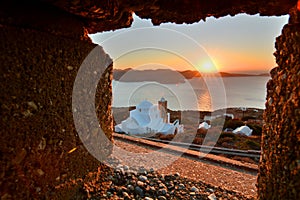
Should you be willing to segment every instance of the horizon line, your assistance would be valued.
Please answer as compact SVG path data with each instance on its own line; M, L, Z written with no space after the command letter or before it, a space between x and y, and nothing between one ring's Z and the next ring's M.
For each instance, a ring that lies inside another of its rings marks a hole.
M202 72L199 70L194 69L196 70L188 69L184 70L168 69L164 68L146 69L136 69L132 68L128 67L130 68L115 68L112 70L118 70L127 71L131 70L138 71L150 71L163 70L167 70L179 72L187 72L187 71L203 73L209 74L222 73L239 74L247 73L254 74L263 74L270 73L270 70L251 70L229 71L225 71L207 72Z

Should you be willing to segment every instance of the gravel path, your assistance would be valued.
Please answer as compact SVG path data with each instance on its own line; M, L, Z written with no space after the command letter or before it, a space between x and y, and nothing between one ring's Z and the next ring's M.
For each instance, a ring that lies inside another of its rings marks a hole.
M101 164L96 172L88 172L85 176L67 180L58 180L53 198L49 199L61 199L67 196L71 199L116 200L124 199L125 200L133 199L138 200L158 200L175 199L204 200L254 200L256 195L255 188L256 176L201 162L169 153L160 152L134 144L127 143L115 140L116 146L113 151L113 155L109 161L115 168L111 168Z
M242 194L247 197L252 198L256 195L256 189L255 185L256 181L256 175L247 174L218 166L212 165L204 162L200 162L190 158L184 157L178 157L178 155L172 155L171 153L167 153L155 151L151 148L123 142L115 139L115 144L122 149L127 151L116 157L122 164L136 168L144 167L148 169L152 168L160 174L166 174L166 175L179 173L183 177L188 179L194 182L201 182L218 187L232 191L235 191ZM133 152L131 154L127 152Z

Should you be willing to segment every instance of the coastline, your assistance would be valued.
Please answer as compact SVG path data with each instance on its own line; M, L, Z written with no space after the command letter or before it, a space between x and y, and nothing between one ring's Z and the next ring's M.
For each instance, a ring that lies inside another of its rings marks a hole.
M190 80L196 78L201 78L205 77L206 78L215 77L219 78L236 77L270 77L269 73L252 74L250 73L232 73L226 72L206 73L202 73L198 71L189 70L183 71L176 71L168 69L145 70L137 70L129 68L127 69L114 69L113 74L113 78L115 81L126 82L137 82L154 81L163 84L174 84L183 83L187 81L185 80Z

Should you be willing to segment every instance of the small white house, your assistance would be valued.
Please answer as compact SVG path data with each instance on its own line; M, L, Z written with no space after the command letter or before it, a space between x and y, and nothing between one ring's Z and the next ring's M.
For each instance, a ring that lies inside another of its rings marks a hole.
M238 133L241 134L248 136L250 136L251 135L253 130L248 127L249 126L244 125L244 126L239 127L232 131L233 133L238 134Z
M162 98L158 105L154 105L150 102L145 100L136 106L136 109L130 111L130 116L119 124L115 126L115 132L124 132L127 134L132 134L139 135L153 133L161 133L166 135L168 134L183 133L183 125L179 125L179 120L176 120L172 123L170 123L170 117L169 113L166 113L166 108L167 104L166 99Z
M199 129L203 128L207 130L207 129L211 128L211 124L210 126L207 122L202 122L201 124L200 122L198 129Z

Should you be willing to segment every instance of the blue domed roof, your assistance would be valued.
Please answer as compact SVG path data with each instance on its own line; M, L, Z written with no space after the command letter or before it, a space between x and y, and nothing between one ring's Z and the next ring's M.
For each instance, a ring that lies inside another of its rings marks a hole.
M167 100L163 97L161 97L160 102L165 102Z

